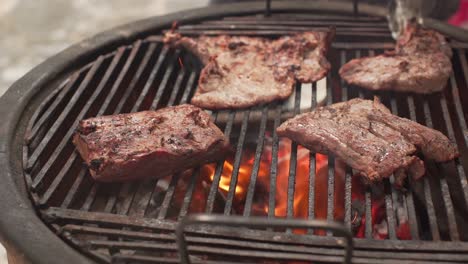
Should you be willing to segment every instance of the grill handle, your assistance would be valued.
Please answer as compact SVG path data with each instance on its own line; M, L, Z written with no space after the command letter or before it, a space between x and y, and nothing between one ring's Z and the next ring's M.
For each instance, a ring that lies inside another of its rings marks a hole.
M422 17L418 19L418 23L425 27L430 28L439 32L451 38L464 42L468 42L468 30L454 26L451 25L441 21L435 19L424 17L423 19Z
M210 214L195 214L184 217L179 223L176 229L176 237L180 258L180 262L184 264L191 264L187 248L187 244L184 232L185 228L190 225L203 224L220 225L236 227L252 227L263 228L267 227L274 228L311 228L329 230L340 236L344 237L346 241L345 247L345 255L343 263L351 263L353 247L354 247L352 234L345 226L337 222L331 221L312 220L300 219L269 218L263 217L253 217L233 216Z

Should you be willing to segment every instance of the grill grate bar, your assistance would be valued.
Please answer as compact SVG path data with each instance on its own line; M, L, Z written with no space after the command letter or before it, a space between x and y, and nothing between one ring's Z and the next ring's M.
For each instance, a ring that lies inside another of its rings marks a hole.
M145 85L136 102L131 110L131 112L137 112L140 107L143 102L143 101L152 85L157 75L161 69L164 61L167 57L168 49L165 45L160 53L157 61L151 72ZM149 48L149 50L148 54L152 54L154 49L156 48L156 44L152 43ZM158 92L160 89L159 87Z
M143 59L134 77L126 90L113 114L121 113L126 102L132 93L140 79L142 74L147 66L156 49L156 44L152 43L147 50ZM143 102L143 99L154 81L161 66L167 58L169 51L167 48L163 47L157 62L152 68L149 79L147 79L142 92L130 112L137 112ZM133 183L124 183L119 185L120 193L125 194L122 206L121 214L128 214L131 205L138 189L142 183L131 182ZM106 209L111 211L119 200L116 195L112 195L107 202ZM166 88L166 86L163 88L159 87L158 93ZM134 193L130 191L134 189Z
M178 219L181 220L185 215L186 217L193 195L193 193L196 181L200 174L200 168L196 168L193 173L190 179L190 182L185 195L184 198L183 203L181 207Z
M311 219L315 219L315 192L316 170L316 154L311 152L309 154L309 172L308 207L308 218ZM311 103L311 111L315 109L317 105L317 84L315 81L313 84L312 82ZM311 234L313 233L313 229L309 229L307 234Z
M290 35L296 33L301 32L301 30L291 31L293 30L221 30L189 29L178 29L177 32L183 35L193 35L197 36L202 35L206 35L210 36L217 35L230 35L259 36L272 37L277 36ZM389 32L364 32L358 31L354 32L348 29L344 31L337 30L337 35L345 37L358 37L356 36L365 37L386 38L390 38ZM313 28L314 31L328 31L328 26L323 28ZM311 30L311 28L307 30Z
M156 45L153 42L145 52L145 54L141 62L138 67L136 72L129 85L128 84L128 89L126 89L115 110L114 109L114 114L118 114L123 112L124 108L125 105L130 97L131 94L137 89L136 85L142 76L145 69L154 53Z
M312 259L321 263L326 262L336 263L341 261L342 257L339 253L335 255L324 255L323 251L315 249L303 250L301 252L291 251L284 252L278 251L272 251L268 249L276 249L275 245L268 245L268 248L263 251L257 249L221 248L216 248L210 245L201 245L195 244L188 247L191 253L223 255L227 257L232 256L253 258L270 259L299 260L308 261ZM358 263L374 263L378 260L381 263L395 263L396 260L400 263L427 263L427 261L437 261L433 263L440 263L445 261L451 255L437 255L433 254L427 255L423 255L417 258L415 254L395 254L394 252L382 254L384 258L371 254L367 257L364 251L363 257L354 255L353 262ZM175 244L159 243L129 242L111 241L98 241L94 240L89 242L90 248L121 249L136 249L143 250L147 252L153 252L162 250L172 252L177 252L177 247ZM466 257L459 257L454 261L466 261ZM299 247L292 247L288 249L302 249Z
M115 185L117 186L113 186L110 196L107 201L104 209L104 213L105 212L111 213L114 208L118 198L118 196L117 196L120 190L121 186L120 182Z
M410 228L410 232L412 240L418 240L420 239L419 234L418 224L415 206L413 195L413 190L410 190L405 193L405 198L406 206L408 210L408 220ZM415 185L411 183L411 180L410 181L409 179L411 187Z
M458 174L461 190L462 188L462 194L465 205L465 207L468 206L468 185L466 175L463 167L460 163L458 158L453 162L449 163L445 165L441 163L441 166L452 165L456 165L456 173ZM447 133L449 138L452 142L456 142L454 127L450 118L450 114L449 112L447 100L443 92L441 98L440 96L440 101L442 108L443 117L445 121L445 126L447 129ZM450 78L450 86L456 85L453 75ZM452 189L452 193L456 192L459 190ZM445 185L447 181L444 176ZM462 127L465 126L466 128L466 124L463 124ZM458 118L464 119L462 116ZM463 122L465 120L459 120ZM450 197L448 195L446 199Z
M104 60L101 55L96 61L88 72L85 78L76 91L65 108L49 130L49 132L44 138L39 145L34 151L31 158L28 162L28 167L32 167L35 163L40 154L42 153L49 142L59 129L59 128L63 123L67 116L75 105L84 91L88 86L89 82L94 78L95 74L102 64ZM47 173L67 144L68 144L71 137L74 132L72 129L69 129L65 137L61 141L57 147L54 153L49 158L46 163L41 169L37 175L33 180L31 187L34 189L41 183ZM79 121L76 119L74 125L76 126ZM83 115L86 113L83 111L79 114Z
M269 106L264 106L262 110L262 115L261 119L259 132L257 140L256 146L254 163L246 196L246 200L243 215L246 216L250 216L251 212L254 195L254 191L256 186L256 181L258 176L260 165L260 160L262 155L264 143L265 133Z
M423 181L424 191L425 201L426 203L427 211L429 218L429 223L431 231L432 239L436 241L440 240L440 235L436 220L437 219L435 213L433 202L431 198L429 183L427 177L424 177ZM407 97L407 102L409 107L410 113L410 119L413 121L417 122L415 108L414 100L412 96L411 95Z
M64 85L61 89L54 101L44 113L41 117L36 123L33 127L26 141L30 141L33 139L49 120L51 115L56 112L60 105L64 103L67 95L70 91L79 81L82 72L77 72L70 77L70 80L65 81ZM30 155L27 168L32 167L36 161L40 153L35 155L37 156Z
M176 98L177 95L182 85L183 80L186 74L186 71L183 69L182 68L178 75L172 92L167 104L167 106L173 106L175 102Z
M135 59L139 50L140 50L141 45L141 41L137 41L133 46L127 59L124 65L110 91L98 113L97 116L100 116L106 113L106 111L109 111L110 109L109 107L112 100L116 94L118 89L120 86L131 65ZM118 112L113 112L116 113Z
M209 245L221 245L264 250L274 250L287 252L310 253L325 255L338 256L342 256L342 250L337 248L325 248L303 247L297 247L296 245L276 244L269 241L262 242L252 241L240 241L236 239L216 238L212 238L193 236L187 236L187 241L193 244L195 243ZM158 234L135 231L87 226L67 225L61 229L60 233L99 235L105 235L111 237L118 237L122 239L133 240L138 240L147 243L153 243L150 241L165 242L175 242L175 236L171 234ZM458 256L448 253L438 253L436 257L431 254L426 255L417 253L399 252L396 254L393 252L378 252L368 251L364 249L356 249L354 252L354 257L374 258L383 257L387 258L408 260L413 259L417 260L421 259L438 261L443 260L462 261L467 259L468 255Z
M367 187L365 189L365 220L366 218L365 225L365 237L368 239L372 239L372 225L373 221L372 212L372 198L371 189ZM355 54L355 58L360 58L361 56L361 51L356 49ZM359 89L358 92L360 98L364 98L364 94L363 89ZM374 56L374 50L369 50L369 56ZM353 169L352 171L354 175L356 173Z
M193 245L188 247L188 248L191 253L214 254L218 255L231 256L268 259L300 260L308 260L313 259L319 262L330 262L335 263L342 260L342 256L329 256L318 254L314 255L305 253L294 253L270 251L262 251L246 249L239 249L217 248L210 246L203 246ZM108 248L131 249L152 250L150 251L160 250L176 252L177 248L176 244L156 243L129 242L105 241L88 241L89 245L93 248Z
M352 228L352 221L351 217L352 209L352 171L350 167L346 165L345 168L345 212L344 221L347 227L350 229ZM343 101L348 101L348 89L349 89L343 79L340 78L340 84L342 88L341 92ZM347 62L346 57L346 51L342 50L340 53L340 67Z
M87 168L83 167L82 168L79 173L72 186L67 193L66 197L64 199L62 204L61 205L62 208L67 208L73 203L76 198L76 195L83 181L85 176L87 176Z
M135 59L141 46L141 41L135 42L125 63L110 91L104 102L98 112L96 116L100 116L104 114L111 109L111 102L115 95L116 95L119 88L124 78L127 74L129 70L131 65ZM88 211L90 208L96 197L97 191L101 185L97 182L93 184L92 188L87 197L83 206L83 210ZM112 201L108 201L106 208L110 208L110 211L113 207ZM114 113L118 113L116 110Z
M99 111L98 116L104 114L111 101L114 96L124 77L128 71L139 50L141 46L141 41L137 41L134 45L128 58L124 66L112 88L111 91ZM134 86L139 78L139 74L136 74L131 83L127 89L118 106L113 113L119 113L129 95L130 95L131 91L130 87ZM95 199L96 194L99 184L95 183L92 188L92 189L83 206L85 210L88 210ZM148 62L150 58L154 51L155 46L153 43L148 50L143 60L147 62L141 64L137 72L141 73ZM112 209L117 201L115 196L111 196L109 200L106 205L106 210L112 210ZM127 206L131 205L132 200L126 201ZM157 72L157 65L152 72ZM149 86L148 81L145 87ZM164 58L166 56L160 56L160 58ZM147 80L152 82L152 79ZM135 105L139 108L138 104Z
M239 171L242 155L244 143L245 140L250 112L250 109L244 112L241 129L235 155L232 176L231 174L231 179L229 188L224 209L224 214L228 216L231 212L237 183Z
M188 25L181 26L177 29L181 31L194 30L228 30L232 31L239 30L258 30L285 31L289 30L294 31L308 31L317 29L318 30L325 30L329 29L329 27L335 24L328 24L294 25L281 25L284 24L280 21L277 21L277 24L270 25L266 24L230 24L232 23L224 24L210 24ZM337 29L337 34L343 33L356 32L386 32L388 35L390 32L388 27L376 27L378 26L353 28L351 24L349 27L344 28L342 27Z
M64 99L66 95L78 82L78 80L82 74L81 72L73 75L71 81L64 87L55 100L52 105L48 110L43 116L44 118L46 114L52 114L55 109ZM50 141L53 135L54 134L48 133L41 141L30 156L27 163L26 169L29 170L34 166L47 145ZM42 127L48 119L45 119L43 123L41 118L38 123L33 129L31 133L31 138L38 133L39 127ZM49 129L56 129L57 125L57 121L52 124L52 127ZM74 98L78 98L77 94ZM74 102L71 99L70 102ZM50 113L46 113L50 111Z
M189 95L191 91L196 85L197 73L195 72L191 72L189 79L186 86L187 87L184 91L184 93L181 99L180 103L183 104L187 103Z
M170 203L174 194L176 188L177 182L178 182L181 175L181 173L177 173L173 175L172 174L171 181L165 195L161 208L159 212L158 219L163 219L166 217Z
M87 196L86 199L81 208L81 210L85 211L89 211L93 202L94 202L96 195L97 191L99 188L99 184L93 184L90 191Z
M328 187L327 194L328 192L327 207L327 221L333 221L334 219L334 200L335 180L335 158L331 156L328 156ZM330 236L332 235L332 231L327 231L327 235Z
M315 20L324 21L331 21L335 20L344 21L365 21L375 23L373 22L385 21L385 19L381 17L377 17L359 16L360 17L339 14L335 15L331 15L327 14L327 15L314 14L306 13L308 14L300 13L294 14L294 18L289 14L283 14L279 13L274 15L270 17L262 17L262 19L266 21L271 20L275 21L279 19L283 21L311 21ZM222 19L224 21L258 21L258 16L229 16Z
M393 191L390 183L388 179L387 178L384 182L385 194L385 204L387 220L388 233L389 239L397 239L396 232L396 224L395 215L394 211L392 198L393 194Z
M104 213L94 212L87 212L51 207L43 211L50 219L68 220L70 223L74 222L100 225L116 226L116 231L121 230L122 227L128 227L140 230L145 230L149 229L154 230L174 231L176 224L172 221L147 218L144 219ZM246 232L233 232L233 228L221 228L217 227L209 230L203 228L190 230L191 233L197 233L204 237L215 234L225 237L229 237L236 240L243 239L254 241L261 241L265 242L278 241L282 243L293 245L302 244L306 246L339 247L340 238L330 237L325 237L319 240L315 239L310 239L310 236L302 236L281 234L258 230L249 230ZM398 247L399 243L388 241L376 241L370 245L364 240L357 239L355 242L357 250L382 249L386 251L396 250L399 252L417 252L418 256L422 250L428 250L439 253L461 253L466 255L467 245L462 242L450 242L442 241L438 242L422 241L406 241L404 248Z
M282 109L282 105L277 102L276 105L276 109L274 115L275 115L273 128L272 129L272 159L270 169L270 189L269 193L268 212L268 217L275 217L276 192L277 181L278 159L278 154L279 140L278 136L276 132L276 128L280 125L280 120Z
M297 254L306 254L310 255L309 260L312 259L318 261L317 257L329 257L338 258L342 256L342 250L338 249L305 248L304 247L277 245L269 243L238 241L219 239L204 239L196 237L187 238L192 245L188 247L192 253L218 253L214 250L229 250L232 252L237 249L247 252L255 250L271 250L264 253L274 252L278 255L264 258L288 258L282 256ZM380 255L373 252L359 251L355 251L353 262L360 263L376 263L371 261L382 258L385 263L393 263L397 260L401 260L404 263L422 263L421 260L432 261L439 263L442 261L467 261L467 256L456 257L449 254L427 254L429 255L410 253L406 253L384 252ZM178 249L174 243L123 242L117 241L101 241L95 240L90 242L91 248L107 248L130 249L153 250L166 250L174 252ZM221 246L237 247L232 250L225 248L216 248L211 245ZM226 251L221 254L232 255ZM247 254L246 257L254 257ZM255 257L262 257L263 255Z
M289 164L288 190L287 191L287 216L288 218L292 218L294 213L294 202L295 190L296 176L297 156L297 152L298 144L292 141L291 146L291 150Z
M129 216L144 217L150 205L152 197L158 183L159 179L154 178L150 178L142 182L139 187L135 193L135 197L134 197L132 205L129 209Z
M441 178L443 179L440 179L442 195L443 195L443 200L445 204L447 212L449 229L450 231L450 237L452 241L459 241L460 239L456 220L453 205L451 200L449 188L447 182L446 178Z
M60 93L65 93L64 88L70 83L70 79L67 79L61 83L57 88L50 92L50 93L41 103L36 111L32 116L29 122L26 131L29 133L25 133L25 143L29 145L38 132L49 118L52 112L56 110L57 104L63 100L57 98ZM24 167L26 167L28 163L24 163ZM34 133L33 128L35 131Z
M154 99L150 108L152 110L156 110L161 99L162 95L164 91L168 86L168 82L171 75L178 62L177 60L170 64L169 66L165 71L163 78L160 84ZM174 55L172 57L177 59L180 54L180 50L176 50Z
M63 180L69 171L72 166L77 160L77 156L76 152L73 152L66 162L62 167L60 171L54 179L51 184L47 189L40 199L39 204L47 204L47 203L53 194L57 189L57 188Z
M291 148L289 164L288 190L287 191L287 210L286 215L288 218L292 218L294 214L294 208L295 186L296 181L297 159L297 151L298 145L295 141L291 143ZM301 83L297 82L296 84L294 104L294 116L298 115L300 112L301 93L302 89ZM288 227L286 232L290 233L293 231Z
M138 262L139 263L163 263L176 264L180 263L180 259L172 259L161 257L145 256L136 254L128 255L120 253L119 253L112 256L112 260L118 263L122 262L127 263L128 261L132 261L130 263ZM235 264L235 262L219 261L214 261L204 260L202 261L194 259L191 259L191 263L196 264Z
M365 197L365 220L366 218L365 225L365 237L369 239L373 238L372 237L372 212L372 197L371 190L368 188L366 188Z
M115 208L117 214L126 215L129 213L131 204L132 204L135 197L135 193L136 191L142 183L136 182L132 182L134 183L124 184L120 189L120 191L115 202L114 206L109 206L112 210L115 206Z
M83 108L81 112L87 112L89 108L96 98L96 94L100 94L112 74L120 61L125 51L125 48L119 48L116 53L109 66L101 81L98 85L90 99ZM73 184L62 204L62 207L68 207L73 201L80 185L83 179L86 174L86 169L84 167ZM76 118L78 120L84 117L80 115ZM84 174L81 172L85 172ZM74 125L71 126L74 127Z
M413 193L413 189L415 188L411 188L411 190L407 191L405 194L406 202L406 206L408 209L408 221L410 226L411 238L414 240L419 240L418 217L417 219L417 217L416 210L414 202ZM414 182L410 180L410 184L412 187L414 186Z
M393 204L397 204L398 198L403 198L403 205L407 214L408 221L410 229L411 239L419 239L418 228L416 213L413 199L412 190L407 191L403 196L401 193L396 191L393 185L396 179L393 174L390 179L392 183L392 192ZM391 100L391 109L390 107L392 113L398 116L398 108L394 93L392 93Z
M351 27L368 28L372 27L377 28L384 28L389 31L388 27L388 23L385 21L372 23L372 26L368 23L357 22L349 21L321 21L291 20L275 19L273 20L222 20L206 21L198 25L185 25L180 28L192 28L196 26L203 26L203 28L209 29L209 26L216 26L220 25L235 26L239 25L240 26L246 25L253 26L267 25L278 26L280 25L283 26L330 26ZM283 29L287 29L286 27Z
M445 178L440 178L440 182L443 199L448 219L448 224L450 232L450 236L452 240L459 240L456 221L455 216L453 209L453 205L451 201L447 183ZM430 128L434 127L432 122L431 113L428 102L425 98L423 101L423 105L425 120L426 125Z
M461 105L457 84L454 76L452 74L450 80L450 85L452 93L452 98L453 96L452 102L454 102L457 118L458 116L458 123L461 127L462 133L466 146L468 146L468 134L466 135L463 134L463 131L466 131L468 133L466 122ZM455 161L461 185L464 193L465 205L468 206L468 184L466 175L463 167L460 163L459 158ZM448 111L444 111L444 116L445 120L449 120ZM447 102L443 96L445 104L444 102L445 107L447 107ZM463 55L460 51L458 56ZM450 125L450 128L453 129L453 125ZM468 74L468 65L466 68ZM468 78L466 81L468 87ZM466 65L466 58L465 63Z
M455 78L452 73L451 79L450 77L452 96L453 94L453 100L452 100L455 104L456 109L459 122L458 122L463 130L463 134L465 141L465 142L468 147L468 132L465 114L464 112L463 105L460 99L460 95L459 90L457 86ZM462 66L465 82L465 87L468 87L468 64L466 56L466 54L463 50L459 49L458 50L458 56L460 60Z
M103 78L100 82L98 86L95 90L78 115L71 127L76 127L81 119L83 119L100 94L101 94L104 87L118 62L123 54L124 50L120 49L116 54L105 74ZM52 183L48 188L42 197L40 203L44 204L48 202L53 193L54 193L61 182L70 168L72 163L76 160L77 156L76 152L73 152L66 163L62 168L60 172L54 179ZM74 131L70 129L64 137L62 141L57 148L57 152L61 152L70 139ZM96 69L102 62L102 57L98 60L99 64L97 64ZM78 183L82 181L82 176L76 179ZM67 193L67 198L71 200L73 196L68 196ZM38 183L42 181L42 179L37 178ZM92 68L90 72L94 70ZM87 86L86 83L83 85ZM80 185L78 184L76 188ZM76 192L72 192L73 194Z
M385 200L385 204L387 220L388 234L390 239L397 239L396 230L396 225L397 225L395 217L396 212L394 206L398 206L398 195L396 190L394 186L395 177L393 173L389 178L384 180ZM397 115L397 107L395 97L395 93L391 92L390 106L387 106L393 114Z
M216 196L218 192L219 183L220 181L223 170L224 161L219 161L216 166L215 174L213 178L209 193L208 195L206 209L206 213L212 213ZM234 119L235 115L235 112L231 110L230 112L229 110L229 116L228 121L225 127L224 134L227 138L230 138L230 136L232 129Z

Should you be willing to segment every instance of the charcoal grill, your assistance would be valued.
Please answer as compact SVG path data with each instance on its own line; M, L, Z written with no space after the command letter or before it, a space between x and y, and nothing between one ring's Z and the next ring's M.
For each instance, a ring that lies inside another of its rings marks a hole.
M264 3L247 3L216 6L144 20L109 31L75 45L41 64L13 85L1 99L0 160L2 169L0 235L7 248L22 260L37 263L79 263L90 262L147 263L179 263L180 259L197 263L332 263L342 262L347 251L353 253L352 263L468 263L468 188L466 172L468 168L468 56L468 44L452 41L454 72L443 92L427 96L386 92L371 93L342 83L337 72L340 66L352 58L380 53L394 46L385 18L385 10L363 4L314 1L275 2L266 15ZM219 187L223 166L222 161L216 164L212 182L200 184L200 168L159 180L153 179L121 184L102 184L93 181L73 147L70 138L79 120L87 117L152 109L188 102L196 89L200 66L188 52L165 47L161 42L161 33L171 28L172 21L178 21L180 33L187 35L212 34L235 34L272 37L310 29L324 30L330 25L337 26L337 36L329 55L333 68L326 78L327 104L359 97L371 99L375 94L395 113L441 131L457 144L461 154L460 158L445 164L426 162L428 170L426 177L419 181L407 181L404 191L392 187L393 177L385 181L382 189L365 188L360 211L352 202L352 170L346 167L344 171L337 170L338 162L331 155L325 168L327 188L317 190L316 175L318 160L315 154L309 154L308 182L296 182L298 146L292 142L289 162L288 185L278 187L287 191L286 219L275 217L279 142L274 130L287 117L299 113L303 102L307 100L310 110L317 106L317 85L297 85L291 110L284 107L285 102L276 102L240 111L213 111L213 118L231 141L234 148L233 165L229 191L220 194ZM271 146L272 160L269 169L270 188L265 192L268 209L263 216L252 216L262 152L266 145ZM242 159L248 144L253 145L254 161L241 211L235 206L235 191ZM384 240L373 238L373 201L378 194L383 196L387 235ZM302 220L294 217L294 191L297 184L306 184L308 188L307 218ZM407 216L410 240L402 240L398 233L400 212ZM351 239L350 235L357 218L365 218L363 237ZM326 199L326 218L316 220L316 199L321 197ZM202 209L193 210L193 205L201 201L193 195L201 188L207 189ZM336 216L336 207L344 203L343 220ZM301 98L304 89L313 89L309 98ZM297 228L306 228L305 234L297 234ZM327 233L317 233L317 229L327 229ZM188 216L195 212L205 214Z

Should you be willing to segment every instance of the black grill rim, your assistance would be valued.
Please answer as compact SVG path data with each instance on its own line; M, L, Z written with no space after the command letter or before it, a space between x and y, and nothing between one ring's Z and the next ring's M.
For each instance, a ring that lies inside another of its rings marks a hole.
M83 66L92 61L101 54L105 54L120 46L131 43L137 39L170 27L173 21L177 21L183 24L211 18L240 15L259 14L265 11L265 5L262 1L253 3L240 3L219 5L184 11L163 16L149 18L125 25L106 31L72 46L52 57L39 65L13 84L0 99L0 166L1 170L0 175L1 182L0 187L0 239L10 253L27 262L42 263L62 263L65 259L70 263L93 263L94 261L76 251L51 231L36 214L36 209L31 203L24 181L21 157L21 143L24 136L25 127L34 110L31 105L37 95L45 89L50 83L55 82L75 69ZM273 12L287 12L328 11L341 12L349 14L353 14L353 3L333 2L321 0L317 1L296 1L274 2L272 6ZM387 11L383 8L364 4L359 4L359 13L375 16L385 16Z

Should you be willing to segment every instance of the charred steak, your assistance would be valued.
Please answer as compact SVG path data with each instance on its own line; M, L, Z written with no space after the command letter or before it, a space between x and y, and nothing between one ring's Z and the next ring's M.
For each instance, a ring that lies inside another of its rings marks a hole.
M380 181L395 172L396 185L401 185L407 172L416 179L422 176L425 171L424 164L415 154L419 149L426 158L441 162L447 161L455 158L459 155L456 147L448 138L438 131L429 128L407 119L392 115L388 109L376 99L374 101L359 99L354 99L349 101L318 108L311 112L302 114L286 121L277 130L278 135L287 137L308 148L312 151L325 154L332 153L345 162L360 173L368 183Z
M434 31L424 29L414 24L409 24L403 33L398 39L395 50L373 57L367 57L354 59L342 66L340 70L340 75L347 83L363 87L372 90L390 90L420 93L430 93L443 90L452 71L451 59L452 53L450 47L442 35Z
M290 36L285 36L275 40L265 38L221 35L216 37L202 36L195 38L183 37L179 34L171 32L166 34L165 42L173 46L182 46L196 55L205 66L201 72L197 90L190 103L203 108L214 109L235 109L248 107L270 102L275 100L288 98L293 91L296 79L304 83L314 82L324 77L331 67L325 56L327 51L334 36L334 28L327 32L305 32Z
M105 182L130 180L147 177L162 177L201 164L221 158L228 145L228 140L214 123L210 121L210 116L201 109L191 105L181 105L166 108L155 111L145 111L136 113L105 116L92 118L81 121L73 140L81 156L89 167L90 173L96 180Z

